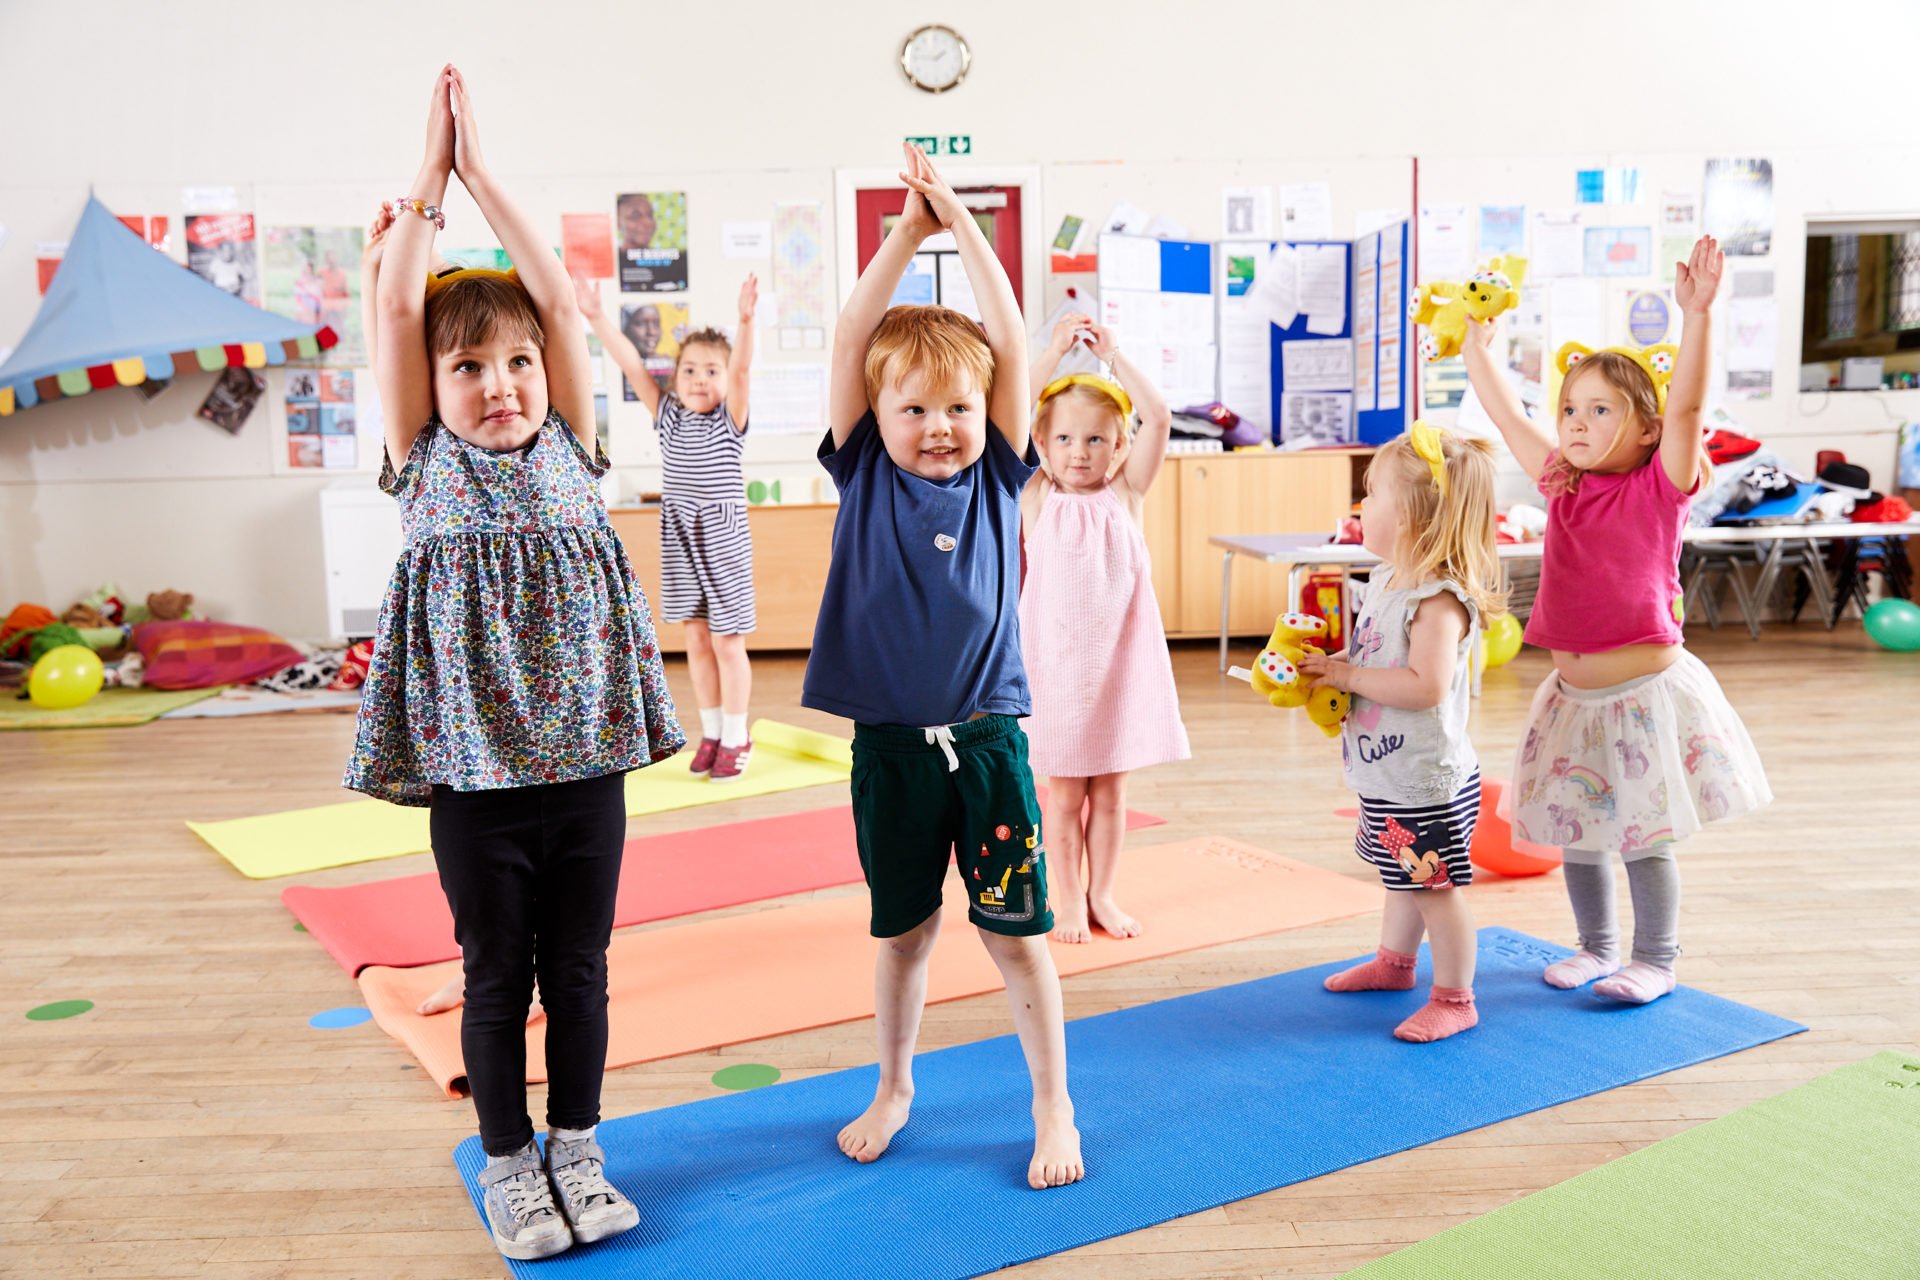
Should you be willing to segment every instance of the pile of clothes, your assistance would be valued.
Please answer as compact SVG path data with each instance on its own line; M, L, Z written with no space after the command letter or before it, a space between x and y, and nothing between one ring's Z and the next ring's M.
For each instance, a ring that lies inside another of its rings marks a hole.
M1711 488L1693 501L1689 519L1692 525L1806 523L1851 520L1857 522L1902 522L1913 514L1906 500L1872 490L1867 469L1848 462L1841 451L1829 450L1818 452L1813 477L1800 473L1757 440L1745 435L1723 410L1713 412L1706 448L1714 469Z

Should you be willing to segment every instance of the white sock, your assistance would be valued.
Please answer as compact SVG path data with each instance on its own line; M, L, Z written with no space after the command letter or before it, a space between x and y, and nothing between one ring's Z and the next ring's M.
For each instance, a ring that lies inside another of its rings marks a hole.
M555 1127L550 1127L548 1133L549 1139L573 1142L585 1139L592 1139L598 1126L590 1126L583 1129L570 1129Z
M748 744L747 714L736 714L727 714L722 717L722 728L720 734L721 745L734 749Z
M722 711L718 708L700 708L699 713L701 720L703 738L714 739L721 737L722 725Z

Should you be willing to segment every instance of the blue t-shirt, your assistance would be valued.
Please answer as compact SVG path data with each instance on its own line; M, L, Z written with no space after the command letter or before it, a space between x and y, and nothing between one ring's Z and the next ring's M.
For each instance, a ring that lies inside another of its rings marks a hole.
M1025 460L1016 455L1000 430L988 421L983 456L948 481L928 480L897 468L885 450L873 412L867 412L836 451L830 431L817 454L841 494L832 537L832 557L804 682L803 705L867 723L928 727L962 722L978 712L1029 716L1031 704L1018 627L1020 532L1019 494L1039 464L1031 440Z

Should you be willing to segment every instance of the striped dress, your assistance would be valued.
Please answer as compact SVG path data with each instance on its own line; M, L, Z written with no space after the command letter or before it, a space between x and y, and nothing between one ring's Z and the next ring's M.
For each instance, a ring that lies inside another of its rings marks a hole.
M664 466L661 524L662 578L660 618L667 622L703 619L713 634L745 635L756 628L751 546L742 460L744 437L724 403L704 414L688 410L674 393L663 395L656 418Z

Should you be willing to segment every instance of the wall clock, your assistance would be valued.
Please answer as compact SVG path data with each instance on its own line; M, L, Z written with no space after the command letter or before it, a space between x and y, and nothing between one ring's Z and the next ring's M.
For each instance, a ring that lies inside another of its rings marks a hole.
M920 28L907 37L900 54L901 68L910 83L926 92L938 94L955 87L963 81L970 67L971 51L964 39L951 28L935 23Z

